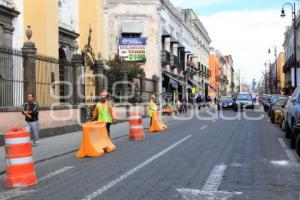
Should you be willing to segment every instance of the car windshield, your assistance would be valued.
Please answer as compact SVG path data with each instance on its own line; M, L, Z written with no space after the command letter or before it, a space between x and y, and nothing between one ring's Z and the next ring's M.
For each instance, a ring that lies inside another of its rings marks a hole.
M286 105L288 100L288 98L279 98L278 102L276 103L279 105Z
M247 94L241 94L237 96L237 100L251 100L251 96Z
M227 100L232 100L232 98L230 97L221 97L220 100L225 101L223 100L229 101Z

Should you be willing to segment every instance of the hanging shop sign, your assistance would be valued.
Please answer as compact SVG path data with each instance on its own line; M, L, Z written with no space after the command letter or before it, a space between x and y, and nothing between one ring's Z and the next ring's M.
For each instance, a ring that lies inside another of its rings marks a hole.
M145 37L141 37L137 38L119 38L119 57L124 60L127 61L145 61L146 59L146 52L147 38Z

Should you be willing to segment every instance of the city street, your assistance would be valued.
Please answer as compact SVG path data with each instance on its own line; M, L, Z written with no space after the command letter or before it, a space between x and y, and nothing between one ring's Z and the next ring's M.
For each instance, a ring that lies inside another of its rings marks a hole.
M190 120L174 120L167 123L168 131L152 134L148 133L145 128L146 139L142 141L128 141L126 136L114 141L117 147L116 151L99 158L92 158L76 159L73 153L35 164L39 183L35 186L22 189L7 190L1 184L0 199L4 200L9 199L27 200L34 199L72 200L91 199L116 200L179 200L183 199L188 200L235 199L248 200L295 200L299 200L300 176L298 156L289 147L289 141L284 138L284 133L270 122L268 117L264 116L261 120L247 120L243 115L251 117L257 117L262 114L251 111L239 113L232 111L224 111L223 115L228 118L238 114L242 114L242 120L228 120L219 118L215 120L200 120L195 117ZM201 113L201 117L208 114Z

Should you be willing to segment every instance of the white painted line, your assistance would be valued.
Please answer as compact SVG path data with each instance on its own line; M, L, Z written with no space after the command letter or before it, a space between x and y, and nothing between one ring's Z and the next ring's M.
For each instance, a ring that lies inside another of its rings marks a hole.
M298 163L298 160L295 155L293 151L288 148L288 147L282 138L278 138L278 140L280 144L284 150L286 152L287 156L291 162L293 162Z
M29 193L35 192L35 190L23 190L20 188L16 189L13 189L6 191L0 193L0 199L3 200L8 200L19 196L23 196Z
M202 190L205 191L216 191L218 190L220 185L221 185L222 179L224 175L225 171L227 167L226 165L216 165L212 171L209 177L208 177Z
M208 199L206 200L215 199L226 199L234 197L235 195L239 195L243 193L239 192L236 192L218 191L223 179L225 171L227 167L227 166L222 164L220 165L216 165L207 179L202 189L203 190L200 190L184 188L177 189L178 193L179 192L183 199L188 200L201 200Z
M3 200L8 200L19 196L23 196L27 194L28 193L32 193L37 191L35 190L22 190L22 188L15 188L17 189L13 189L5 191L0 193L0 199ZM51 173L38 179L39 182L53 177L57 175L61 174L66 171L74 168L74 166L68 166L63 168L62 168Z
M205 125L201 127L200 130L203 130L207 128L209 126Z
M285 149L285 151L290 161L297 163L298 161L298 160L295 155L293 151L288 149Z
M61 174L64 172L74 168L74 166L69 166L62 168L51 173L38 179L38 181L42 181L53 177L54 176Z
M286 144L282 138L278 138L279 142L283 149L288 149L288 148Z
M165 154L191 137L192 137L192 135L188 135L188 136L180 140L167 148L163 150L159 153L153 156L146 160L142 163L133 168L117 178L104 186L101 188L100 188L91 194L85 197L83 200L90 200L95 198L103 193L113 187L117 184L121 182L141 169L148 165L152 162Z

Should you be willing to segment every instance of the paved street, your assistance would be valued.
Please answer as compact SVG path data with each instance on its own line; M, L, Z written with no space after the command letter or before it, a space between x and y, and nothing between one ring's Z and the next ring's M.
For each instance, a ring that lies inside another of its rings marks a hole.
M34 199L38 200L43 199L51 200L70 199L137 200L165 200L169 199L176 200L187 199L199 200L222 199L261 200L269 199L280 200L299 200L300 175L298 158L292 149L291 151L282 131L271 123L266 116L259 120L246 120L244 116L239 120L227 120L219 118L215 120L200 120L195 117L189 120L175 120L167 122L168 130L161 133L152 134L146 133L146 139L142 141L128 141L126 136L114 141L118 150L99 158L76 159L73 153L35 164L39 182L36 186L21 190L16 189L12 191L5 189L1 184L0 199L13 199L24 200ZM224 117L232 117L237 114L246 115L250 117L257 117L262 114L249 111L238 113L231 111L224 111ZM200 116L208 116L201 112Z

